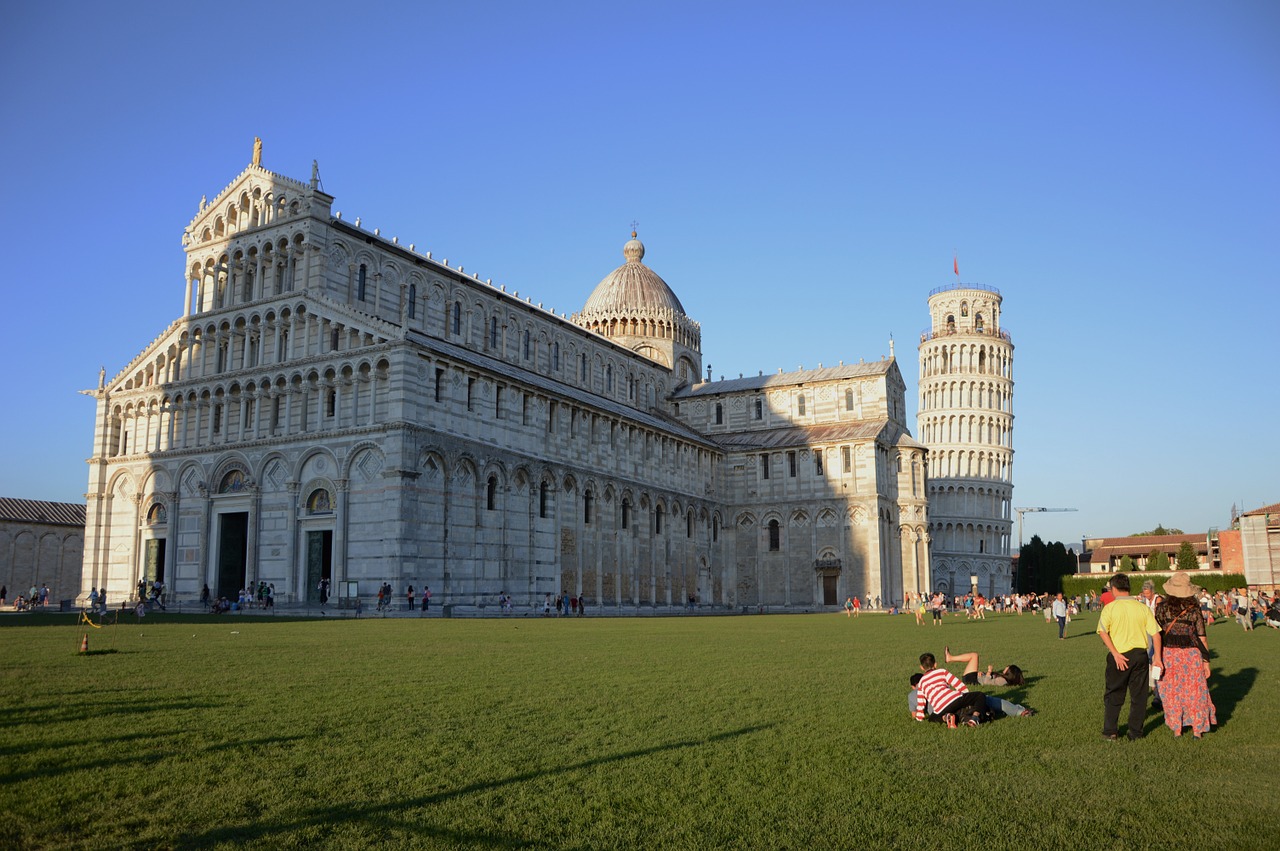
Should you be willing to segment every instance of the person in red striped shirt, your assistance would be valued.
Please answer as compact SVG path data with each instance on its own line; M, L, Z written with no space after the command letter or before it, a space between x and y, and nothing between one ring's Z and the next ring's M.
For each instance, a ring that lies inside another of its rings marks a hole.
M980 712L986 708L986 696L983 692L969 691L964 683L944 668L937 667L935 655L926 652L920 656L919 661L922 676L917 686L916 708L913 717L920 722L927 718L941 717L949 727L957 727L958 717L966 719L974 712Z

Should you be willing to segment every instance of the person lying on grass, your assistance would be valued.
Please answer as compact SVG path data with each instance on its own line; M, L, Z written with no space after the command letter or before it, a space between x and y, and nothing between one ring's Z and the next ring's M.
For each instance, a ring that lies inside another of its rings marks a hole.
M987 666L985 673L979 671L979 654L975 652L951 654L948 646L944 646L944 659L946 663L964 662L966 667L962 676L962 681L966 686L979 685L1012 686L1022 685L1024 681L1023 673L1017 665L1008 665L1000 673L994 673L991 665Z
M993 695L985 695L987 709L992 712L1014 717L1030 717L1036 713L1033 709L1020 705ZM914 713L918 696L917 685L924 674L916 672L910 678L911 689L908 693L908 711ZM928 719L941 721L941 717Z
M965 684L945 669L937 667L935 655L926 652L918 658L922 676L917 685L917 698L913 716L921 721L928 717L939 717L950 727L956 727L958 714L965 718L967 723L976 725L976 721L969 717L975 712L982 712L986 707L985 695L981 692L970 692Z

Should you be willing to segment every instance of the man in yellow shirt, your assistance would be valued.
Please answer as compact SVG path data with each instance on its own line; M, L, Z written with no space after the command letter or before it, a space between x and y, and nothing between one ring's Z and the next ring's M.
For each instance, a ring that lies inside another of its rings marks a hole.
M1151 611L1140 599L1130 596L1129 576L1118 572L1108 583L1116 598L1104 607L1097 631L1108 651L1105 679L1103 739L1115 741L1118 737L1118 721L1126 690L1129 696L1128 738L1132 741L1142 737L1149 695L1148 670L1150 665L1162 667L1161 631ZM1148 661L1148 635L1154 648Z

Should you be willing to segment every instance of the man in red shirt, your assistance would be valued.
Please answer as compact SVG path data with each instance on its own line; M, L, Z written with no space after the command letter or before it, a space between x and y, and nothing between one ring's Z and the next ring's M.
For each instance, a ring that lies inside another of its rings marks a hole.
M970 692L963 682L944 668L938 668L933 654L925 653L920 656L920 668L923 674L917 686L916 708L913 716L922 722L927 717L942 717L950 728L957 726L957 716L965 718L975 711L983 711L986 706L986 695L981 692Z

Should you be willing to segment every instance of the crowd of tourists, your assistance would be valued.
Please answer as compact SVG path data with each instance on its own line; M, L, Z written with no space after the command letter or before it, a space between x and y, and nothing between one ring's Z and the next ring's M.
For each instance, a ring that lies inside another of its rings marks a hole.
M38 608L44 608L48 606L50 591L47 584L32 584L26 594L19 593L13 601L13 611L32 611ZM0 608L8 604L8 592L7 585L0 585Z
M584 616L586 612L586 598L582 596L571 596L566 593L555 595L547 593L542 604L542 617L551 617L553 608L555 617L574 616ZM504 613L510 613L511 601L509 595L504 595Z
M1127 698L1130 707L1124 735L1131 740L1142 739L1149 700L1154 697L1166 727L1179 739L1189 730L1191 739L1201 739L1218 721L1208 684L1212 671L1207 628L1217 617L1232 618L1248 631L1259 618L1269 627L1280 629L1280 595L1247 589L1212 593L1193 584L1187 571L1176 571L1157 590L1155 580L1146 580L1136 594L1131 593L1130 578L1121 572L1111 578L1102 594L1088 594L1069 600L1062 595L1011 595L1002 602L1017 611L1040 608L1046 612L1046 619L1059 621L1059 638L1070 613L1099 608L1101 613L1096 631L1107 651L1104 677L1102 739L1113 742L1121 738L1120 713ZM915 720L943 722L949 727L974 726L1005 716L1029 716L1035 712L1004 697L972 689L980 685L998 689L1023 686L1027 682L1021 668L1011 664L996 672L990 664L982 671L977 652L953 653L945 646L943 664L963 663L961 678L939 665L933 653L923 653L919 660L919 672L911 675L908 708ZM930 609L938 622L949 608L980 618L980 595L972 595L972 604L937 593L925 598L908 596L904 604L915 609L919 623Z

